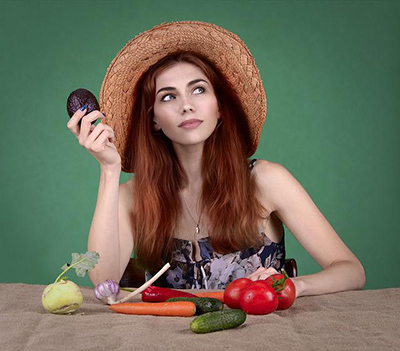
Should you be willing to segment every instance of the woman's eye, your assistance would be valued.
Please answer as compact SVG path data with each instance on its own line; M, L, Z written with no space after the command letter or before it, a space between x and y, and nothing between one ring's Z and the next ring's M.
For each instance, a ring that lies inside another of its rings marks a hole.
M168 94L166 95L164 95L161 99L161 101L168 101L172 100L173 96L174 95Z
M206 90L202 87L197 87L196 89L195 87L194 93L199 90L200 90L200 93L202 93Z
M167 94L163 96L162 95L161 101L164 102L170 101L176 98L175 97L175 96L171 94ZM205 92L205 88L198 86L200 87L196 87L193 91L194 94L200 94L204 92Z

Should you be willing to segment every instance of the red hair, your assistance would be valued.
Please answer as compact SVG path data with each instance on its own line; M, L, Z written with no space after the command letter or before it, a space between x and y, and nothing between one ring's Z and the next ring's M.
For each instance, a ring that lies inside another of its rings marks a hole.
M157 75L167 68L179 62L185 62L193 64L200 68L212 84L218 101L221 119L211 136L205 141L201 166L203 178L201 197L201 209L209 224L211 245L215 251L223 254L250 247L261 245L261 237L257 225L264 216L266 211L257 198L255 180L251 178L247 157L251 147L251 140L246 117L236 94L218 70L206 59L191 53L177 53L163 59L150 68L137 84L134 98L136 102L132 117L134 122L130 132L130 151L134 173L134 189L133 226L135 254L142 267L151 271L156 270L169 260L173 245L174 232L183 212L183 207L178 193L188 184L188 178L175 152L171 141L161 132L155 132L153 128L153 107L155 100L155 82Z

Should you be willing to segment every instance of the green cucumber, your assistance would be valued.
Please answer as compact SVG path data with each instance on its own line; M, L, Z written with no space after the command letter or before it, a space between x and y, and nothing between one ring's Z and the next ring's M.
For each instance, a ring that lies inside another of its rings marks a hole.
M229 310L210 312L197 317L191 322L190 327L191 330L196 333L208 333L220 330L235 328L239 326L245 322L246 318L246 314L242 310L238 309L231 309Z
M219 300L214 298L192 297L178 297L174 298L170 298L165 302L183 301L188 301L193 302L196 306L196 315L198 315L206 313L215 311L219 311L223 309L223 303Z

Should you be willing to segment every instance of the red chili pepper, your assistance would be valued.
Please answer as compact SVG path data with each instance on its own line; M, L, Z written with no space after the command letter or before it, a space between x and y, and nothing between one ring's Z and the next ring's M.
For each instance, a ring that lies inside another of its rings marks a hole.
M195 295L187 292L174 290L172 289L153 286L150 285L147 289L142 292L142 301L145 302L164 302L170 298L177 297L198 297Z

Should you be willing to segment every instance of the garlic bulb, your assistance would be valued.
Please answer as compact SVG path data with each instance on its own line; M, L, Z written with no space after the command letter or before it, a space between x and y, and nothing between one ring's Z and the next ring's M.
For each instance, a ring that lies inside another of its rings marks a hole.
M108 279L105 282L97 284L97 285L94 289L94 294L96 298L100 300L109 304L115 303L118 299L119 291L120 293L120 288L119 283L113 280Z

